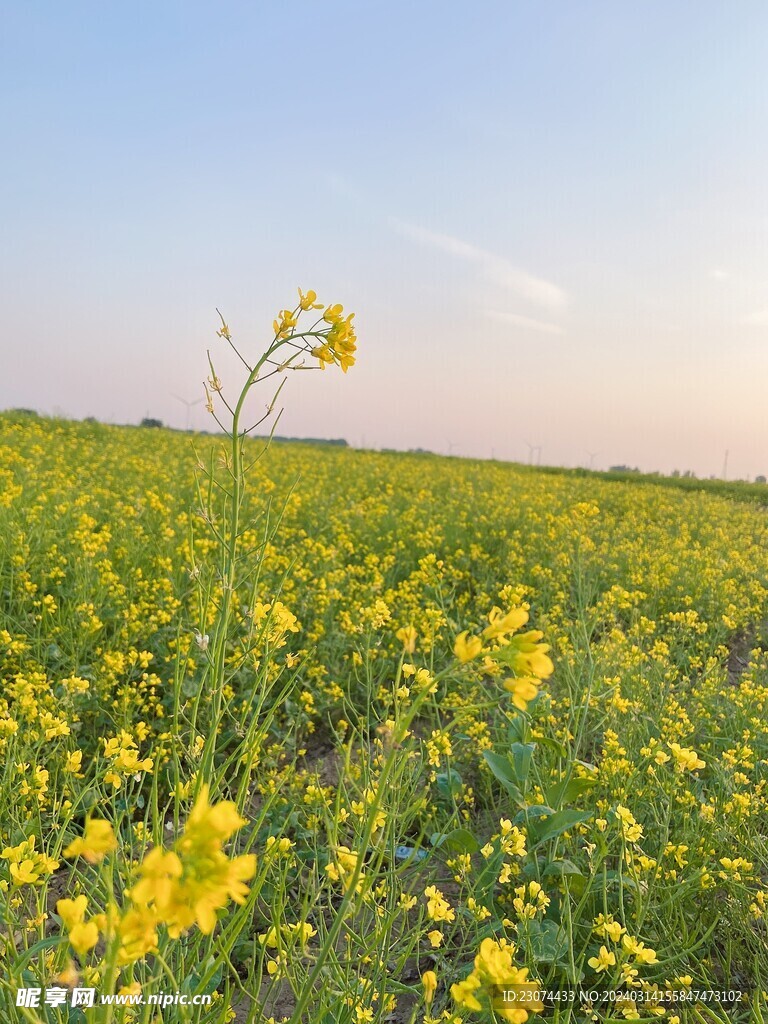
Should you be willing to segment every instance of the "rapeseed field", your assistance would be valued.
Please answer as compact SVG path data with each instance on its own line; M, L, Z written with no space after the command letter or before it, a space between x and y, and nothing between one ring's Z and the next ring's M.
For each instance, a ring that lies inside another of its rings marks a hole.
M238 345L244 381L229 392L217 375L214 345L206 391L215 434L198 435L6 414L0 416L0 941L2 1022L310 1022L322 1024L665 1020L673 1024L764 1020L767 982L768 516L759 503L719 494L495 463L274 442L244 432L244 396L272 376L278 385L305 361L346 372L356 359L352 319L308 292L274 322L274 340L258 362ZM224 321L215 344L236 345ZM158 992L175 994L169 1005L148 1002ZM123 1005L99 1001L102 993L122 995ZM19 990L41 992L19 1005Z

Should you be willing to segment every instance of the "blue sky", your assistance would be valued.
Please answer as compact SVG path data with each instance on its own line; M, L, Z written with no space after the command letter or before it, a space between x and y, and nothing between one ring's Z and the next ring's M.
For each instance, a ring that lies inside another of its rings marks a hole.
M727 447L731 475L768 474L768 83L765 68L768 7L760 2L559 3L261 3L3 4L4 51L0 74L0 218L0 349L0 404L136 423L146 413L183 426L186 410L172 395L198 396L220 307L243 348L259 349L276 309L292 302L297 284L357 311L360 362L350 374L294 375L287 386L282 433L348 437L349 442L528 460L526 442L542 446L545 463L619 463L719 474Z

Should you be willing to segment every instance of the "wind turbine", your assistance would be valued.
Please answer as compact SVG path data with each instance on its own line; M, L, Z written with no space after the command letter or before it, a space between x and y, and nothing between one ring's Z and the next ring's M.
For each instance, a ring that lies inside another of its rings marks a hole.
M172 396L182 403L186 408L186 431L190 431L191 408L203 402L202 397L192 401L183 398L173 393Z
M593 468L594 458L601 453L597 452L593 452L587 451L586 453L589 457L590 460L588 469L589 468L590 472Z

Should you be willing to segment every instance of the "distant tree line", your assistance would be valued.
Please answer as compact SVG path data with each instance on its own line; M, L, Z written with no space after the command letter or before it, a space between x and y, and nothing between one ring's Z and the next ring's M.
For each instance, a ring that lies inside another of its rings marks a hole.
M342 447L348 447L348 441L343 438L330 439L309 437L298 437L278 435L274 435L271 439L277 442L288 443L298 443L314 445L328 445ZM164 423L159 419L151 417L144 417L138 425L142 428L146 428L155 429L164 427ZM260 440L267 440L263 436ZM200 433L206 433L204 430Z

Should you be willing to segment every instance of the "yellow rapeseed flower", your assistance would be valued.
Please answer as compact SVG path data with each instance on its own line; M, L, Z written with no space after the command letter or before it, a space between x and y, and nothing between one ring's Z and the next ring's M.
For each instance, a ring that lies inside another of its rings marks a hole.
M477 657L482 651L483 646L481 638L476 636L472 636L468 638L468 631L464 630L456 638L454 644L454 654L461 663L466 663Z
M86 922L87 899L85 895L80 895L74 899L62 899L57 902L56 909L68 933L69 944L80 955L84 954L95 946L99 939L99 923L103 924L104 918L102 914Z
M483 631L483 635L489 639L503 637L510 633L515 632L528 622L529 614L524 608L514 608L504 614L499 607L494 607L488 615L489 625Z
M597 973L601 973L609 968L616 965L616 958L615 953L609 951L605 945L601 945L600 949L597 955L589 958L588 963Z
M452 997L459 1006L473 1012L482 1012L484 1001L492 1005L495 1016L512 1024L525 1024L531 1014L543 1012L544 1006L538 997L539 983L528 978L528 969L515 967L512 958L516 948L505 940L482 939L472 972L467 978L451 987ZM499 996L503 989L503 997Z
M429 970L424 972L421 979L425 1005L430 1006L437 988L437 977L434 971Z
M116 850L118 845L111 823L105 820L90 818L86 823L84 835L72 841L64 851L64 855L68 857L83 856L89 863L95 864L102 860L107 854Z

